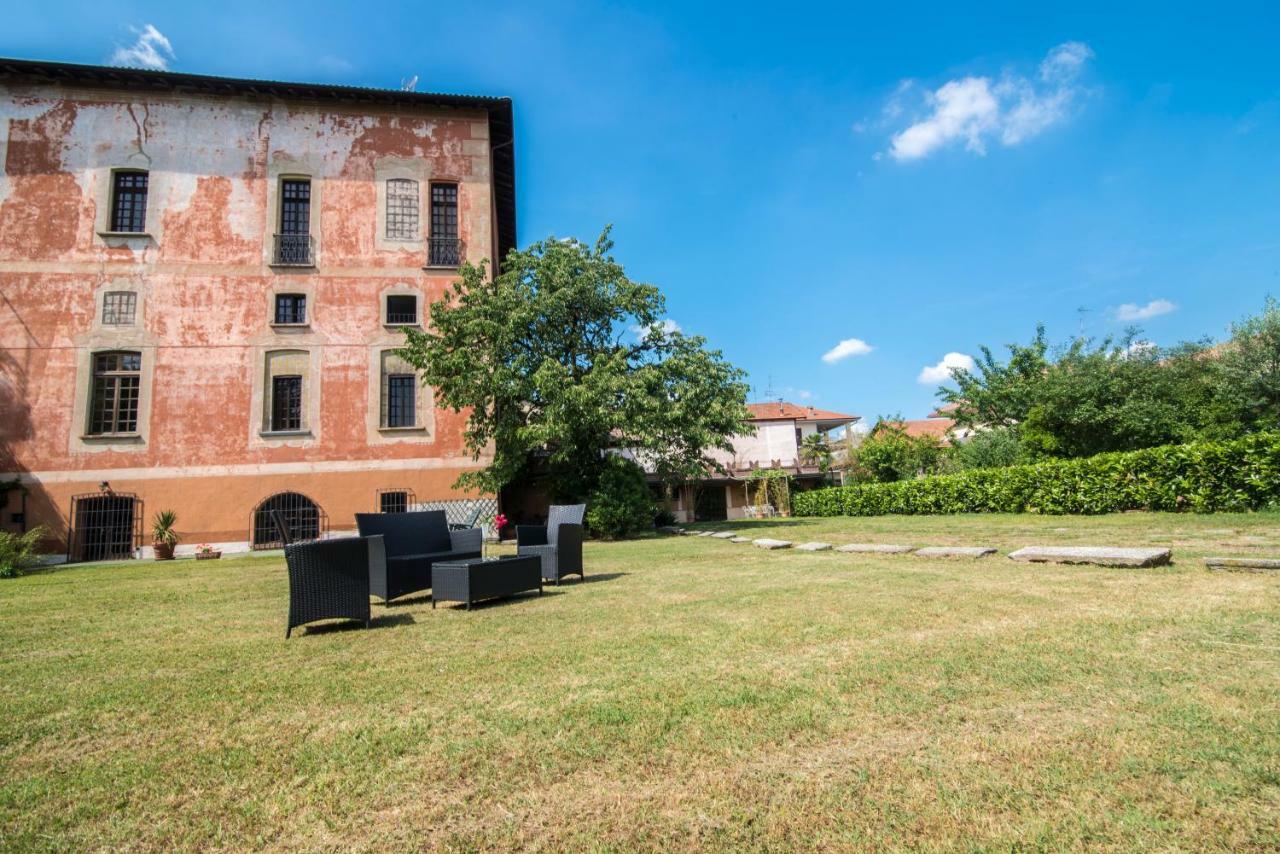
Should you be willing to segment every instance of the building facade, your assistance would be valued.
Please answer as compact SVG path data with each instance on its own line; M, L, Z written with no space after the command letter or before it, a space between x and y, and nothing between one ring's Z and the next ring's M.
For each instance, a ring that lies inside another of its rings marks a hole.
M305 535L353 528L353 513L462 497L450 486L461 472L480 464L463 450L464 415L437 408L432 391L396 353L406 327L421 327L427 308L456 280L460 262L500 259L516 244L512 107L508 99L278 83L0 59L0 481L22 485L3 492L0 525L12 531L43 524L71 560L113 557L150 543L143 529L157 510L174 509L184 543L269 546L278 540L265 511L282 508Z
M786 471L797 491L827 484L829 477L815 462L804 457L800 448L806 438L815 434L823 436L857 422L859 417L781 401L748 404L751 431L733 439L733 452L715 451L709 455L723 468L723 472L709 472L706 478L684 486L676 492L671 509L679 522L708 521L743 518L753 515L755 508L748 487L752 472L761 469L778 469Z

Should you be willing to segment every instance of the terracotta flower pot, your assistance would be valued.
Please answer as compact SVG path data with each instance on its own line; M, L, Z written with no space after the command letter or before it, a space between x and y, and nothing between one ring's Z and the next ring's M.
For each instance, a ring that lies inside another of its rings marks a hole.
M197 552L195 557L199 560L210 560L219 559L221 556L221 551L210 551L206 552Z
M156 560L170 560L174 559L174 544L155 542L153 546L154 555Z

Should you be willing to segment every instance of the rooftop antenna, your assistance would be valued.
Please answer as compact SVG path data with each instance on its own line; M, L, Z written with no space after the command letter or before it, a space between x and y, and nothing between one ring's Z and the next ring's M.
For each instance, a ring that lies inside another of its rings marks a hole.
M764 400L772 400L777 396L773 386L773 379L771 373L768 377L768 384L764 393ZM781 402L781 398L778 396L778 402Z

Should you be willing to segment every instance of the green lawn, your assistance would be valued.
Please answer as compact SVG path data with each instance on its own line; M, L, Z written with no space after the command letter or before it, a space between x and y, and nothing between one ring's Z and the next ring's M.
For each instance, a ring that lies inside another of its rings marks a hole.
M1280 576L1205 572L1197 558L1207 554L1280 554L1280 517L1126 514L1107 518L966 517L797 520L738 524L752 533L804 540L990 544L1006 550L1027 543L1170 544L1177 564L1157 571L1018 565L1001 556L978 561L765 552L750 546L690 537L588 545L588 581L469 612L421 600L376 611L373 630L311 630L285 641L286 575L279 557L58 569L0 583L0 849L273 847L820 848L868 846L1258 848L1280 847Z

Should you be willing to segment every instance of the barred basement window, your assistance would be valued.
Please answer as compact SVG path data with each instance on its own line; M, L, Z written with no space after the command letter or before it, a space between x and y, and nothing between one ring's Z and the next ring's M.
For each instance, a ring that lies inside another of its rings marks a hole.
M296 431L302 429L301 411L302 407L302 377L297 375L286 375L272 377L272 388L271 431Z
M135 324L136 310L136 293L127 291L113 291L105 293L103 299L102 322L103 326L131 326Z
M415 393L416 377L412 374L390 374L385 377L384 396L384 426L391 428L416 426L415 408Z
M278 294L275 298L275 316L274 323L278 325L300 325L306 323L306 294Z
M123 232L140 233L145 231L145 218L149 175L144 171L117 171L113 173L110 228L111 232Z
M412 325L417 323L417 297L413 295L389 295L386 301L386 324Z
M386 181L386 238L398 240L417 240L419 236L419 191L418 182L412 179L394 178Z
M379 512L384 513L399 513L408 512L410 506L413 502L413 491L405 489L386 489L377 491Z
M141 355L136 352L110 352L96 354L94 358L89 435L131 434L137 432L137 426L140 385Z

